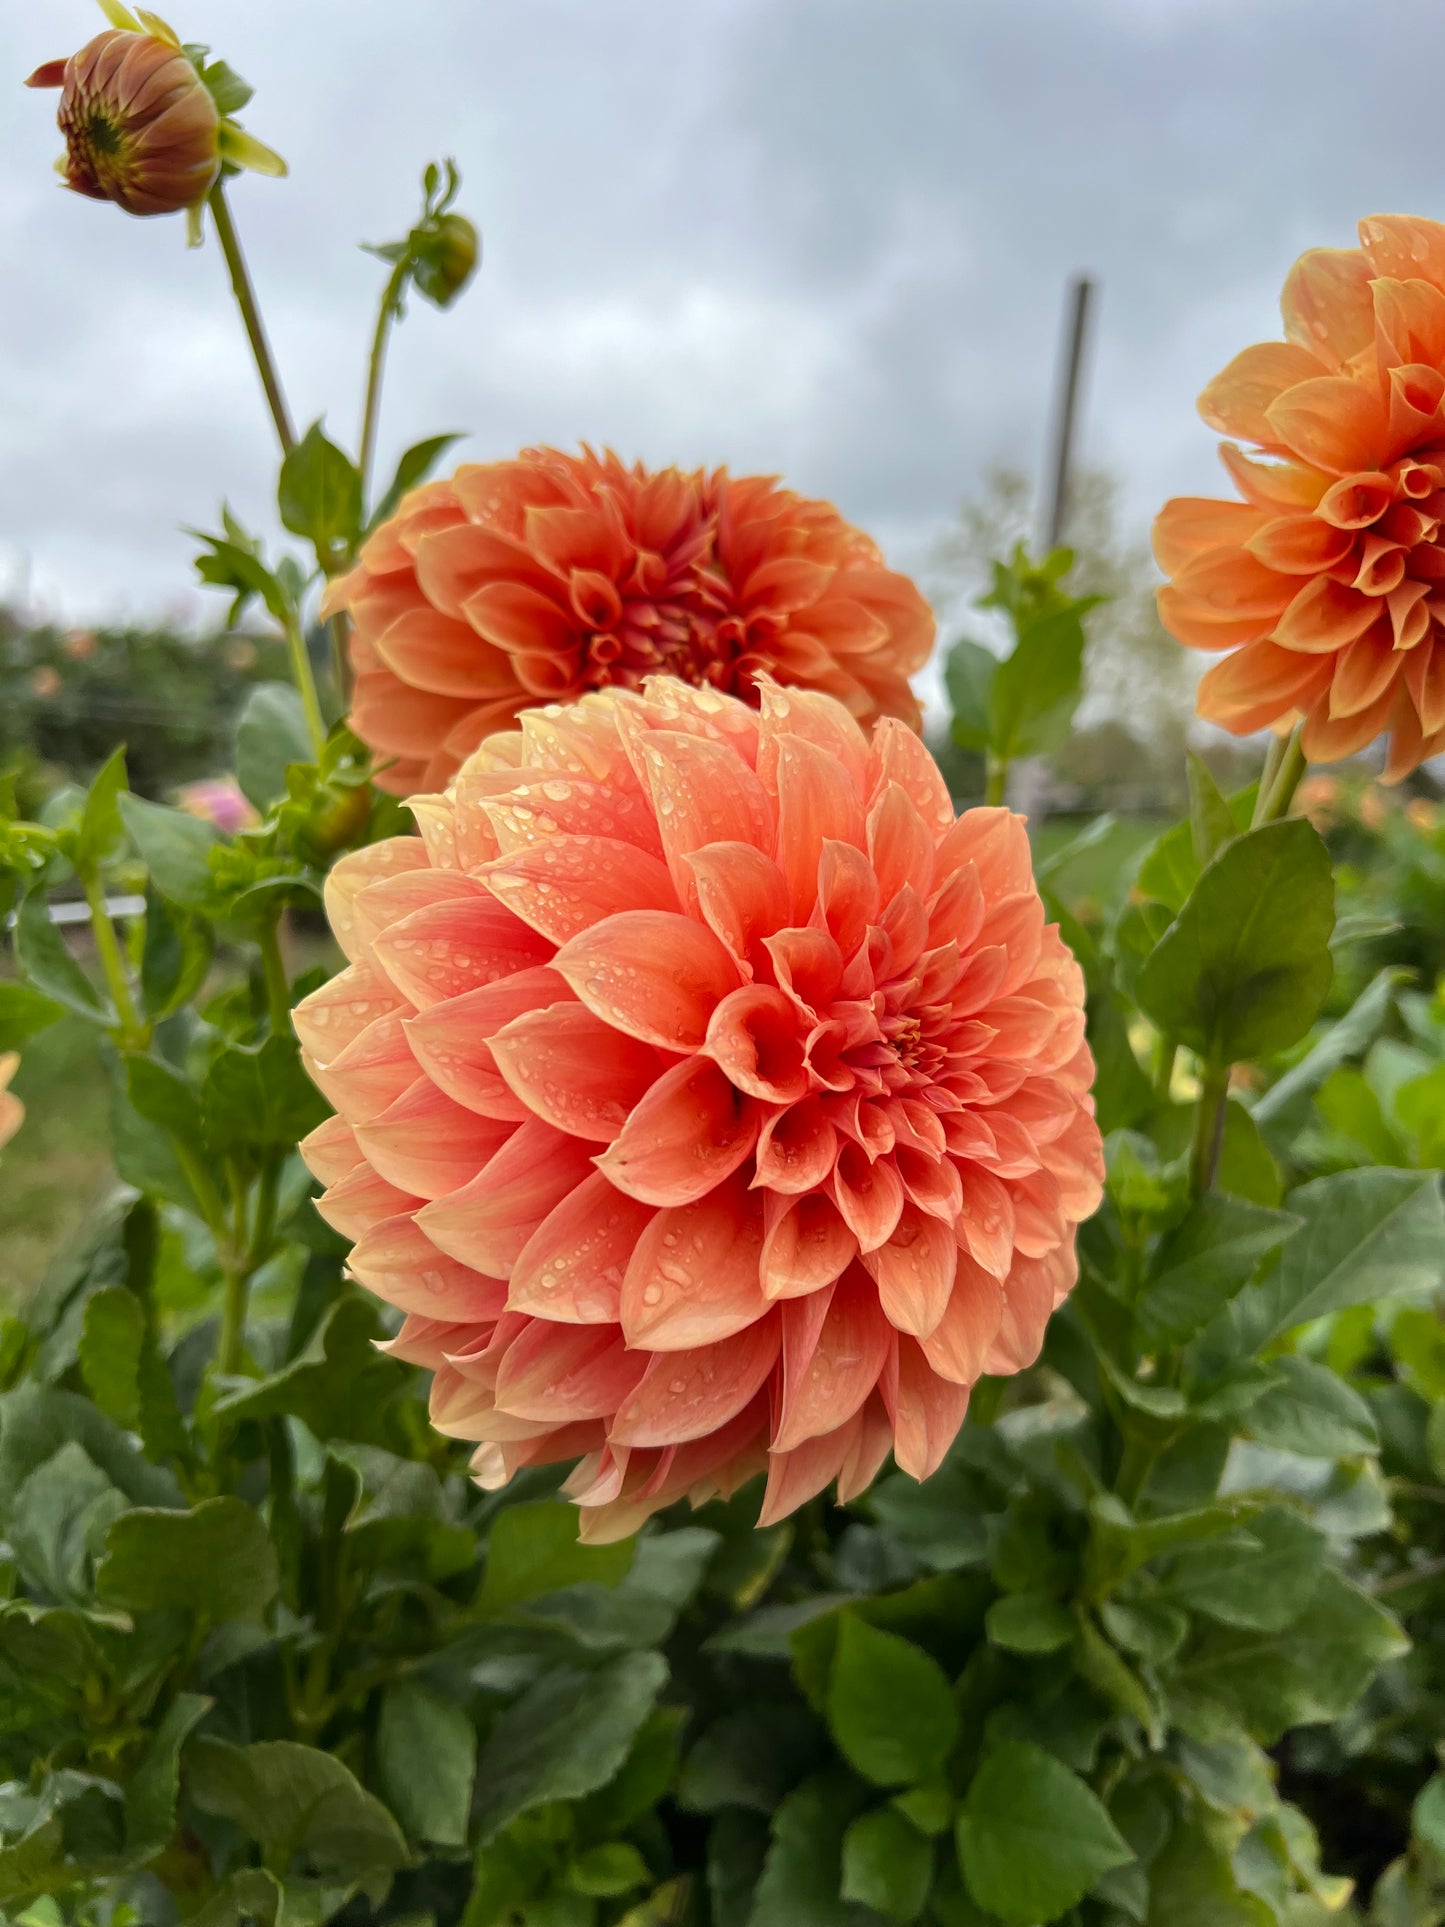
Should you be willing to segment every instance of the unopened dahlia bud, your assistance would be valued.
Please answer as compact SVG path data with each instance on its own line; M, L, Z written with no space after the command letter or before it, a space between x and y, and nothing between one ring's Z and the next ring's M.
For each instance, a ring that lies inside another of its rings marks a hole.
M229 118L251 92L222 62L204 64L205 49L186 48L166 22L144 9L133 15L119 0L100 0L111 26L69 58L45 63L28 78L28 86L61 90L58 120L67 148L56 166L68 187L92 198L111 201L132 215L147 216L185 211L192 215L193 238L199 239L199 211L226 166L283 175L286 163Z
M418 291L438 308L446 309L464 291L476 268L479 254L479 239L476 226L462 214L446 213L437 220L435 232L418 251L415 282Z

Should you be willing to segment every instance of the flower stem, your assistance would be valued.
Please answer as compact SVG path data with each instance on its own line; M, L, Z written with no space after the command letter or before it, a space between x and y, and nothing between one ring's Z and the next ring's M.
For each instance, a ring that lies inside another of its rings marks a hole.
M1227 1111L1229 1079L1229 1065L1204 1067L1196 1114L1191 1156L1191 1189L1194 1196L1202 1196L1212 1188L1216 1179L1222 1150Z
M149 1040L149 1028L141 1018L136 1005L114 927L105 903L103 886L98 874L92 873L84 878L84 887L97 955L119 1022L119 1043L123 1049L144 1049Z
M280 942L280 916L263 924L258 940L262 963L270 1025L274 1035L285 1036L290 1035L290 989Z
M293 680L300 695L315 758L319 762L323 753L327 734L321 710L309 653L299 619L294 613L289 613L285 623L285 632Z
M234 293L252 350L283 454L289 453L296 443L280 382L265 331L255 293L224 189L224 182L218 180L208 199L218 238L229 272Z
M244 1355L244 1336L247 1307L252 1271L243 1257L226 1270L221 1329L216 1364L217 1372L224 1376L233 1376L239 1371Z
M397 265L383 290L368 365L368 376L361 431L359 461L363 504L369 508L369 488L379 422L380 405L385 363L390 331L396 316L398 298L405 278L402 264Z
M986 761L986 776L985 805L992 807L1002 806L1005 801L1008 772L1008 762L989 751Z
M1272 754L1266 765L1254 816L1254 827L1283 818L1288 815L1295 793L1308 765L1301 744L1302 725L1297 726L1276 757Z
M1178 1052L1178 1044L1162 1032L1156 1039L1153 1066L1152 1082L1156 1100L1167 1103L1171 1094L1174 1070Z

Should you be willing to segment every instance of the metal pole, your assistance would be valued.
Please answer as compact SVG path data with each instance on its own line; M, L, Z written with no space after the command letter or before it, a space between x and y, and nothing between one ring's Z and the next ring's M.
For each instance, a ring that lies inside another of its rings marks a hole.
M1064 341L1052 436L1050 486L1043 528L1043 546L1046 553L1061 544L1066 516L1077 399L1089 312L1095 284L1087 275L1073 276L1068 287Z

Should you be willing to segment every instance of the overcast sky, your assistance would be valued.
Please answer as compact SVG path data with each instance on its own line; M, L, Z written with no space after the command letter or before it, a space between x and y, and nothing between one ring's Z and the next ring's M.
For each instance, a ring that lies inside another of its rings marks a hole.
M1445 144L1437 137L1445 17L1434 0L1013 0L251 0L171 0L183 37L209 41L258 88L245 122L290 159L289 182L244 178L232 195L296 415L351 441L379 267L354 246L405 230L425 159L454 153L487 250L483 274L450 316L417 305L395 343L382 455L442 428L470 430L469 456L589 439L656 464L724 461L832 498L907 567L993 460L1035 468L1042 456L1064 280L1084 268L1102 283L1082 427L1082 457L1118 469L1140 529L1165 495L1217 486L1213 439L1193 415L1193 396L1240 345L1276 332L1278 283L1305 245L1352 243L1355 219L1376 210L1445 215ZM104 25L90 0L45 0L0 14L0 71L12 77L0 159L0 378L0 587L74 620L197 606L182 523L210 522L222 495L253 521L266 515L270 434L214 244L188 255L180 220L135 221L55 187L54 96L20 92L22 76Z

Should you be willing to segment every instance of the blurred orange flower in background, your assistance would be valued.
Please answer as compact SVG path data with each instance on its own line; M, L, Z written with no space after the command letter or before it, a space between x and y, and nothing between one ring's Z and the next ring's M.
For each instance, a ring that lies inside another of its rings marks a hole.
M23 1104L8 1088L20 1061L18 1053L12 1052L0 1054L0 1148L4 1147L15 1135L24 1121L25 1111Z
M1281 299L1287 340L1248 347L1203 391L1199 409L1208 425L1236 439L1220 451L1243 501L1183 498L1166 503L1155 524L1155 555L1172 582L1159 593L1161 619L1178 640L1192 647L1229 653L1201 679L1199 715L1240 735L1304 718L1302 746L1309 760L1327 762L1354 754L1389 731L1388 780L1397 780L1445 746L1445 362L1445 225L1409 216L1374 216L1360 222L1360 249L1312 249L1290 270Z
M658 671L749 698L759 673L831 694L865 725L884 714L918 727L921 716L907 680L927 659L934 638L933 614L912 581L886 567L876 545L825 503L804 499L767 478L732 478L724 471L645 470L587 450L576 456L539 448L510 461L462 467L452 478L417 488L363 547L357 568L332 586L323 611L350 613L355 687L350 726L379 756L394 759L377 780L399 794L444 783L482 739L534 704L569 699L593 688L635 687Z
M342 858L327 881L329 918L351 966L300 1004L294 1017L313 1076L339 1113L302 1146L327 1191L318 1208L354 1245L353 1275L407 1314L394 1351L435 1371L431 1415L442 1432L479 1441L476 1476L498 1486L524 1465L581 1459L570 1483L589 1538L618 1538L676 1499L706 1500L766 1471L765 1521L780 1517L835 1480L845 1499L866 1487L890 1450L914 1478L930 1475L957 1433L979 1373L1013 1373L1037 1357L1049 1315L1075 1281L1074 1227L1098 1205L1102 1171L1080 971L1039 899L1023 819L999 808L955 814L938 768L910 728L884 718L870 741L837 701L762 681L759 710L716 691L654 677L641 693L613 691L529 712L470 759L447 794L414 800L423 837L391 839Z

